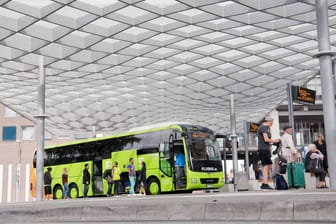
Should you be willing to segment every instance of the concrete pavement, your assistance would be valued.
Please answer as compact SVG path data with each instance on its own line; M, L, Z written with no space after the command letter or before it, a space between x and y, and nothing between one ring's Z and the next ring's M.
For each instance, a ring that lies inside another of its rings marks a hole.
M285 221L292 222L296 221L327 222L336 222L336 192L328 190L310 191L302 189L297 190L277 191L250 191L227 193L229 192L219 192L205 193L199 192L191 194L170 194L154 196L142 196L132 197L124 196L117 198L99 198L77 199L19 203L5 204L0 204L0 223L21 223L54 222L58 223L69 222L91 222L96 221L100 222L117 221L144 221L148 220L165 221L238 221Z

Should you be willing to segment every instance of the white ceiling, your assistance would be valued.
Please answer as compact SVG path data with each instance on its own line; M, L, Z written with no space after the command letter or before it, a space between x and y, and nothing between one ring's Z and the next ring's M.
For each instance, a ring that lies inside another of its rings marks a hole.
M162 122L179 121L207 126L219 133L230 131L230 95L234 94L236 110L237 128L241 129L243 120L258 121L282 102L286 97L286 85L290 82L296 85L302 85L319 72L319 60L311 58L317 51L317 38L314 0L245 0L235 1L213 0L31 0L0 0L0 101L33 121L37 111L38 57L43 54L46 74L46 128L53 133L69 130L82 132L91 131L95 127L97 131L109 133ZM332 46L336 44L336 0L329 0L329 21Z

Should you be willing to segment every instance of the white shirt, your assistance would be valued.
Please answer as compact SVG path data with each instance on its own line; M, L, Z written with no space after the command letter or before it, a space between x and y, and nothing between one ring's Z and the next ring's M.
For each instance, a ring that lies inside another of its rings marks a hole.
M295 147L293 142L292 135L289 134L285 132L281 137L282 149L283 155L288 158L287 159L291 160L288 162L294 162L293 159L294 159L293 154L296 154L297 152L297 151Z

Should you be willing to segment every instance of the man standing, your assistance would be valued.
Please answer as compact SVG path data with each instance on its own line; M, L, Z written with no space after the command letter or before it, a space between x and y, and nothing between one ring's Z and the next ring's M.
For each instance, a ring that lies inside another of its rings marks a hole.
M181 150L179 150L177 155L176 156L175 169L176 167L176 187L177 189L181 189L183 187L182 184L182 177L185 176L185 158L184 154L182 154Z
M291 126L285 126L283 129L284 133L281 137L282 151L283 154L287 160L287 162L295 162L296 160L297 151L294 145L293 140L292 134L292 130Z
M279 139L271 139L271 134L269 129L272 125L274 120L270 117L266 117L263 122L260 126L258 130L258 151L259 159L260 159L263 166L263 182L260 188L263 189L268 190L272 190L274 189L270 186L268 184L269 171L270 171L272 166L271 153L271 146L273 143L277 143L281 140Z
M83 171L83 180L84 188L83 197L86 198L88 193L90 182L89 164L87 163L86 162L85 167Z
M53 177L52 179L51 172L52 168L50 167L48 167L46 172L44 174L44 188L45 198L43 199L47 200L51 200L53 195L52 194L52 189L51 185L52 181Z
M130 162L127 167L128 169L129 178L130 184L130 190L129 195L131 196L135 196L135 192L134 190L136 178L136 176L134 164L134 158L130 158Z

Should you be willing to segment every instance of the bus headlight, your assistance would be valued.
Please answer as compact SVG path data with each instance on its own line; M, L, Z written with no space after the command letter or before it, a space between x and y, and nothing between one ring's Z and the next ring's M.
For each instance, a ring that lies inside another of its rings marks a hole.
M191 181L192 184L196 184L197 183L197 179L196 178L192 178Z

